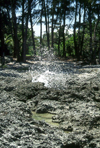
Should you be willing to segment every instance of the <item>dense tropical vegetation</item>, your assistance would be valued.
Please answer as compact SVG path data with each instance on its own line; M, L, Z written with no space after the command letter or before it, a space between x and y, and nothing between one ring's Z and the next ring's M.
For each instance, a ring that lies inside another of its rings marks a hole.
M100 64L100 4L99 0L85 0L87 1L81 0L15 0L0 0L0 56L3 57L9 54L18 59L16 60L26 62L26 55L28 54L36 56L41 48L45 46L50 50L53 49L54 53L58 56L65 57L70 56L75 57L79 60L82 59L82 60L86 59L89 63L94 64L96 63L96 59L98 59ZM40 24L40 37L35 36L34 24ZM42 28L43 23L45 25L46 31L43 35ZM68 30L72 30L73 32L71 35Z

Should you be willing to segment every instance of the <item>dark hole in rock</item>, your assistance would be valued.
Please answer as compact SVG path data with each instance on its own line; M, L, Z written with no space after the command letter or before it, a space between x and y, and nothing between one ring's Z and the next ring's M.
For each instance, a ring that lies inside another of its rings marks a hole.
M69 144L63 145L62 146L61 148L80 148L79 144L71 143L73 144Z

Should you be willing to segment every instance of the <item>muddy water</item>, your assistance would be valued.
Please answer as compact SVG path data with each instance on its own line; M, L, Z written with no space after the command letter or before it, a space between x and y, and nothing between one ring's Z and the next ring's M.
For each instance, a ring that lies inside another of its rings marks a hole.
M40 121L44 121L50 125L51 126L55 127L59 127L59 123L52 122L52 118L54 115L55 114L47 113L40 113L32 112L33 116L32 116L35 120Z

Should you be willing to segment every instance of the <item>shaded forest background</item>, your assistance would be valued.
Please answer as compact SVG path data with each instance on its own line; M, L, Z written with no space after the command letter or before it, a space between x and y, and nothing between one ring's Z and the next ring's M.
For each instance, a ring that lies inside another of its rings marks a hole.
M26 62L26 56L31 55L37 56L41 52L41 48L47 47L47 51L52 50L56 56L65 57L69 56L74 57L78 60L83 60L87 61L91 64L96 64L96 60L98 59L100 65L100 4L99 0L42 0L0 0L0 56L3 57L6 55L11 55L19 61ZM35 23L40 25L40 36L36 38L34 27ZM43 23L45 25L46 31L43 35L42 28ZM69 34L69 29L73 30L73 34Z

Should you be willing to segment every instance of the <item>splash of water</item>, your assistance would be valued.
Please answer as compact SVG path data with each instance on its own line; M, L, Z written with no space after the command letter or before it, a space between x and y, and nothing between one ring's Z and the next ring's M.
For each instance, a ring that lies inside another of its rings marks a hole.
M65 75L61 73L51 72L47 70L47 71L41 73L39 72L38 71L36 75L32 77L32 82L40 82L45 83L43 84L47 87L51 87L58 88L65 86L66 80L66 76Z
M46 49L41 49L41 58L40 58L41 60L31 66L31 70L30 71L32 79L32 82L40 82L45 83L43 84L47 87L58 88L62 88L66 87L66 79L68 79L70 77L68 69L68 65L65 64L67 63L57 61L56 59L54 62L54 57L55 57L53 53L54 52L49 51L45 48ZM67 71L66 69L67 67Z

